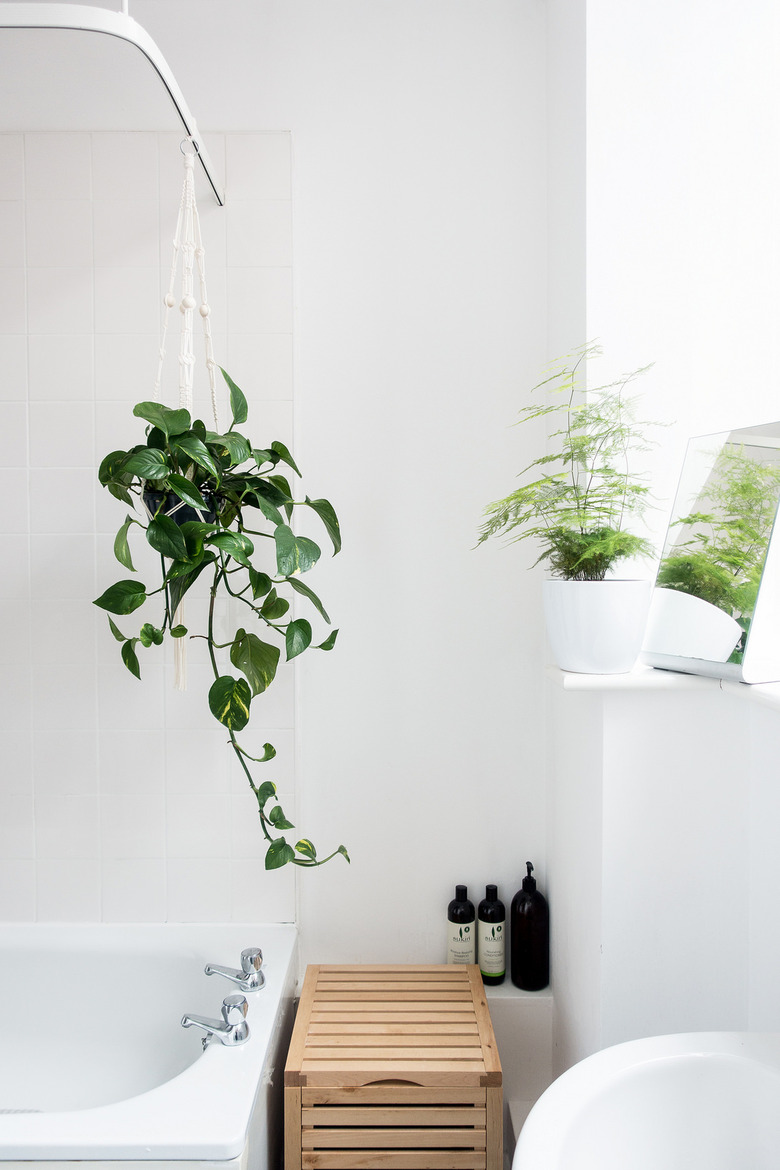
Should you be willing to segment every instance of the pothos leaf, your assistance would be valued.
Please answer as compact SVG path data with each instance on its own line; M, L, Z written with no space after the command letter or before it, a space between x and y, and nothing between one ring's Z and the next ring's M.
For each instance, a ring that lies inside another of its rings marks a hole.
M230 465L237 465L250 458L251 450L248 440L236 432L229 432L223 435L208 431L206 435L206 442L212 448L217 448L219 452L226 451Z
M321 554L320 548L312 541L304 537L296 537L288 525L279 525L274 532L274 538L276 546L277 568L280 576L289 577L308 571L317 561Z
M312 637L312 627L306 619L296 619L288 624L285 634L286 654L288 661L305 651L311 643Z
M213 475L218 482L221 478L219 470L211 454L203 442L195 434L185 433L172 440L171 445L173 450L181 453Z
M263 755L260 757L253 757L244 748L239 748L240 754L256 763L264 763L269 761L276 756L276 749L269 743L263 744ZM276 786L272 785L274 793L276 790Z
M197 488L192 481L178 474L172 473L168 476L168 484L178 497L186 503L202 512L207 511L208 506Z
M288 821L280 805L273 807L268 815L270 821L274 827L279 830L285 830L295 827L292 823Z
M115 639L119 642L125 642L127 639L118 628L109 615L108 620L110 629Z
M255 635L239 628L230 649L230 660L247 678L253 695L263 693L271 683L275 675L280 655L279 648L261 640Z
M172 409L153 401L144 401L133 407L133 415L144 419L163 432L166 436L179 434L190 429L190 415L186 409Z
M312 500L307 496L304 503L318 514L324 525L332 542L335 556L341 548L341 538L339 521L332 505L325 499Z
M297 842L295 848L297 852L305 856L309 857L312 861L316 861L316 848L310 840L306 839L302 839Z
M326 622L330 623L331 620L318 596L302 581L294 577L291 577L287 579L290 586L297 592L308 599Z
M250 563L248 559L254 551L254 546L251 540L243 533L230 531L222 531L206 538L206 543L213 545L240 563L248 567Z
M243 393L232 379L222 367L220 367L221 372L230 390L230 399L233 424L242 424L248 419L248 408L247 401Z
M148 647L153 644L157 645L161 645L164 640L164 631L155 627L150 623L144 623L139 633L140 641L144 647Z
M121 656L124 663L128 669L134 676L140 680L141 676L139 662L134 647L139 639L133 638L125 641L122 646L121 651Z
M170 471L170 467L164 453L157 449L144 447L129 455L123 465L122 470L143 479L152 480L164 479Z
M261 809L269 799L275 797L276 791L276 785L270 781L264 781L258 788L256 794L256 798Z
M112 613L119 615L126 615L131 613L141 606L146 600L145 586L141 582L130 580L123 580L110 587L97 599L92 603Z
M231 676L219 676L209 689L209 707L216 719L231 730L240 731L245 727L249 719L252 694L248 683L243 679L237 679Z
M266 852L265 861L265 866L266 870L270 870L279 868L294 860L295 854L293 848L287 844L283 837L273 841Z
M178 525L170 517L160 513L149 523L146 533L146 538L151 547L163 555L174 560L186 562L190 559L185 539Z
M284 598L279 597L274 587L266 596L260 611L263 618L269 621L273 621L277 620L285 615L290 607L290 603Z
M266 574L249 567L248 573L254 600L266 595L272 589L272 582L270 577Z
M118 531L114 543L114 553L117 560L125 567L131 571L135 572L135 568L132 561L128 543L128 532L131 524L138 523L134 518L128 515L125 521Z
M273 441L271 445L271 450L278 455L279 459L289 466L300 476L300 472L289 450L284 444L279 441Z
M337 628L331 632L331 633L322 643L318 644L315 648L325 651L329 651L333 649L339 632Z

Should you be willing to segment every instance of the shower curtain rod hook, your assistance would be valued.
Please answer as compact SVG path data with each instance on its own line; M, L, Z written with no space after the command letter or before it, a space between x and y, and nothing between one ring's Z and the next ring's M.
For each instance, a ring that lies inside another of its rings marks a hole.
M180 141L180 149L182 154L186 155L189 153L185 148L186 145L192 146L192 155L199 155L200 148L198 143L192 136L188 136Z

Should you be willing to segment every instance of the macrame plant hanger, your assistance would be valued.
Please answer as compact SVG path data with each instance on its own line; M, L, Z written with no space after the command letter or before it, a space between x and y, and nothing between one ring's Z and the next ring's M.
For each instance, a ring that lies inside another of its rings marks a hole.
M205 250L203 246L194 187L194 167L199 145L191 137L182 141L181 150L184 157L184 178L174 240L169 286L165 298L157 374L154 385L154 401L161 402L161 386L166 349L170 311L178 302L174 291L181 256L181 270L179 306L181 317L181 326L178 361L179 381L178 406L193 413L194 376L196 361L193 342L193 322L196 308L202 323L206 365L215 432L220 433L217 402L216 379L217 364L214 359L205 271ZM187 690L186 638L175 638L174 643L175 689ZM174 625L184 624L182 600L172 616ZM195 297L195 270L197 266L200 300ZM185 504L180 501L167 512L172 516Z

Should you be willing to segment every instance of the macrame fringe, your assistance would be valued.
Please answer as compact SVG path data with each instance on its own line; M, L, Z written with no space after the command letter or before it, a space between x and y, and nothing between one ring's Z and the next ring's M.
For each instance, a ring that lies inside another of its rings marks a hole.
M193 324L196 307L202 322L206 366L215 432L220 433L217 402L216 373L205 272L205 257L194 187L194 167L197 145L191 140L192 152L185 151L182 143L184 158L184 179L173 244L173 253L168 291L165 298L157 374L154 384L154 400L159 402L166 349L170 310L176 305L175 287L180 255L182 260L181 289L179 308L182 315L178 361L179 375L179 407L193 413L193 398L195 359L193 340ZM187 690L187 644L185 638L174 639L174 685L177 690ZM178 606L173 619L173 625L185 624L183 602ZM197 266L199 302L195 298L195 270Z

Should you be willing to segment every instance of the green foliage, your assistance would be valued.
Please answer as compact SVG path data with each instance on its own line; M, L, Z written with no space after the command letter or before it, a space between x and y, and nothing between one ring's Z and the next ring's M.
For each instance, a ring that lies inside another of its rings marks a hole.
M708 602L732 616L743 628L743 634L730 660L741 662L747 634L757 599L766 553L774 522L780 488L780 465L761 462L745 452L744 448L726 444L714 463L706 494L707 511L697 510L672 522L690 532L688 539L679 539L660 563L657 582L659 586L686 593Z
M268 844L265 862L267 870L285 865L318 866L340 853L349 861L344 845L322 859L307 838L292 847L280 833L294 827L284 814L271 781L255 783L249 765L269 763L277 752L267 743L260 758L250 756L235 738L250 722L253 700L273 683L284 646L287 662L312 647L327 651L334 646L337 630L315 645L311 623L304 618L286 619L291 603L280 591L285 588L305 599L328 626L331 620L316 593L298 578L314 566L322 554L315 541L295 534L289 524L295 508L303 507L317 515L336 554L341 548L339 521L328 500L294 499L287 477L278 473L280 463L300 474L290 451L279 440L259 449L234 428L248 421L248 406L244 394L223 370L230 393L232 423L226 435L208 431L184 409L173 410L154 402L139 402L132 413L147 422L146 443L107 455L99 467L99 482L115 497L138 512L125 517L114 542L115 557L126 570L135 573L129 541L136 528L144 531L147 544L159 554L160 572L154 588L128 578L114 583L93 603L111 614L127 617L154 598L160 612L156 622L145 621L136 636L127 636L109 616L110 632L119 643L122 662L137 679L142 678L138 650L162 645L167 638L196 637L205 638L214 677L207 696L210 712L227 731L232 748L256 799L261 827ZM204 634L192 634L174 618L180 603L204 571L210 576L207 629ZM226 644L215 640L215 608L218 597L230 598L264 636L240 627ZM254 562L265 549L276 568L275 576ZM219 663L217 653L226 651L229 662ZM225 672L232 664L239 676Z
M512 542L531 538L542 550L535 563L545 562L553 575L568 580L602 580L616 562L629 557L653 554L649 541L626 530L625 525L630 517L640 517L648 503L649 488L630 466L631 454L649 449L643 433L648 424L634 421L635 398L627 395L627 387L650 367L643 367L614 382L589 391L586 398L577 386L586 362L601 352L597 346L587 345L556 363L553 372L533 389L532 393L544 392L546 400L521 408L519 423L549 417L554 427L550 436L551 451L532 461L520 474L536 473L534 477L485 509L478 544L493 536L511 536Z

